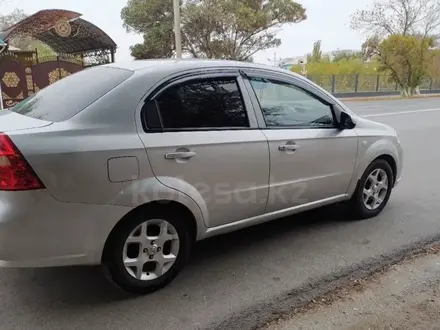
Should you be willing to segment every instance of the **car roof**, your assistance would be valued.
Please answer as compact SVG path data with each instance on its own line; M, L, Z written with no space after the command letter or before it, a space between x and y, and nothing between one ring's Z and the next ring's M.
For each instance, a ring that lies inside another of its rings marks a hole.
M190 58L186 59L159 59L137 60L113 63L104 66L124 69L134 71L162 70L167 71L171 69L176 72L185 70L209 68L224 68L228 67L245 68L249 68L269 70L282 73L289 73L301 78L301 76L285 69L266 65L247 62L226 60L204 59L197 59Z

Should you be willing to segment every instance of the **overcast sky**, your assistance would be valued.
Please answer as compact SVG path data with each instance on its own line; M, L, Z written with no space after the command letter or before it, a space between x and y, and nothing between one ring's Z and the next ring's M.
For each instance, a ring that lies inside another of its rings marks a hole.
M357 9L362 9L371 4L373 0L358 0L354 1L342 0L297 0L305 7L308 16L307 20L299 24L287 25L280 30L279 36L282 40L282 45L278 48L258 53L255 57L255 62L268 63L268 58L273 59L275 54L279 58L299 56L311 51L314 41L322 39L322 47L325 52L338 49L360 49L363 37L349 28L349 16ZM65 9L75 11L83 14L83 18L97 25L112 37L118 45L116 60L131 60L129 46L142 40L140 35L128 34L122 26L120 15L121 8L125 6L128 0L4 0L0 0L0 13L8 13L15 8L22 8L26 13L31 14L43 9Z

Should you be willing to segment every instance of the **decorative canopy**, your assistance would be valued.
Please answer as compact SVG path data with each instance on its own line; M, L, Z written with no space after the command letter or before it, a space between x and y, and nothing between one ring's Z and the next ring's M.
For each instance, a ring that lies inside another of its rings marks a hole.
M117 46L115 42L104 32L99 28L93 24L80 18L81 14L66 10L52 9L50 10L42 10L26 18L12 26L0 32L0 38L7 42L15 37L31 37L41 41L49 46L57 53L74 54L85 54L100 51L107 51L114 52Z

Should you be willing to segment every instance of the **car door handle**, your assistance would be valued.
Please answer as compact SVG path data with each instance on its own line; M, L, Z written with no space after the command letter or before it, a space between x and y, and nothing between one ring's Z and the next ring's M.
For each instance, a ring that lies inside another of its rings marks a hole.
M281 145L278 147L279 151L296 151L299 147L299 145L295 145L288 144L284 145Z
M188 159L196 156L196 153L191 151L186 151L188 152L176 152L166 153L165 156L166 159Z

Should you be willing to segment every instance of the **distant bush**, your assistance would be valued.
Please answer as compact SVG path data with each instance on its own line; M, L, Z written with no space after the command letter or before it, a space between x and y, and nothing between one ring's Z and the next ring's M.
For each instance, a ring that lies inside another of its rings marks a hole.
M378 74L377 70L379 65L376 61L369 62L365 62L361 59L348 59L344 58L337 61L331 62L331 61L324 59L318 62L307 63L306 65L307 75L344 75L367 74ZM301 73L303 66L301 65L296 65L291 68L291 71L298 73Z

